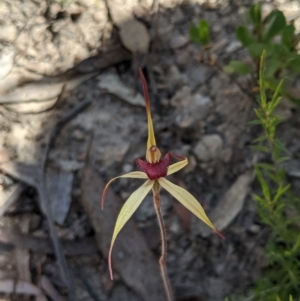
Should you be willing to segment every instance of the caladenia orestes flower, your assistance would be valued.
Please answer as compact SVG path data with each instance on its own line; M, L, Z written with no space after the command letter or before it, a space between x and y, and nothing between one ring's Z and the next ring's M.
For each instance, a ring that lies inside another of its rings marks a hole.
M137 165L141 171L135 171L114 178L109 181L105 187L102 197L101 205L104 210L104 203L107 190L112 181L118 178L127 178L146 179L143 185L131 194L122 207L117 219L114 230L108 256L108 261L111 280L113 279L112 264L111 259L113 246L117 236L126 223L137 209L152 188L154 204L159 223L162 241L162 254L159 262L166 291L169 301L173 299L165 266L166 252L166 234L161 212L160 195L160 188L164 188L168 192L184 206L215 231L223 238L223 236L210 221L201 205L189 192L167 180L166 177L180 170L188 164L187 158L170 152L165 155L162 160L161 153L156 143L151 113L150 103L147 86L142 70L138 69L142 81L145 100L148 124L148 137L146 155L146 161L137 158ZM172 158L179 161L170 165Z

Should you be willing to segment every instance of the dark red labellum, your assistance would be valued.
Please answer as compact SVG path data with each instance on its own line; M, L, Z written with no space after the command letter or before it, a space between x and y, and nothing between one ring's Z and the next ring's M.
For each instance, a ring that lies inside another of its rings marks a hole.
M137 159L137 164L140 169L147 174L147 175L150 180L154 180L159 178L161 177L165 177L167 174L168 168L170 161L170 156L168 153L164 158L164 159L156 163L149 163L144 161L140 159Z

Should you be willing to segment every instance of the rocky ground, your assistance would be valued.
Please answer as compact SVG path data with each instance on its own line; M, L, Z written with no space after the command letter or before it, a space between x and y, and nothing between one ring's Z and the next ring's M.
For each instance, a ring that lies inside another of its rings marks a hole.
M113 177L136 169L135 159L145 157L147 130L145 109L136 66L143 66L149 85L157 142L163 154L169 151L189 157L189 166L170 178L173 182L189 190L201 203L213 221L225 236L224 241L209 230L169 195L162 192L163 213L168 235L168 249L167 266L176 300L186 301L190 300L222 301L227 296L248 296L255 281L261 274L266 263L262 252L268 233L256 215L251 192L257 188L253 178L253 163L262 157L248 147L260 133L260 129L248 124L254 117L255 102L228 76L213 66L203 64L199 58L200 48L189 40L188 29L204 17L210 23L214 52L223 67L232 59L245 58L246 54L235 38L235 28L243 22L244 12L253 1L227 1L127 0L83 0L73 1L1 0L0 5L0 168L0 291L4 300L28 300L28 293L38 299L64 300L155 301L165 300L157 261L160 254L160 238L151 196L147 197L132 219L121 233L115 246L113 258L115 277L113 282L108 278L107 253L116 217L123 202L141 184L140 180L124 179L115 182L109 192L105 211L100 211L100 197L105 182ZM280 137L294 154L299 153L300 143L299 108L287 102L277 111L285 120L279 129ZM300 30L300 6L297 1L278 1L264 4L266 12L275 6L284 10L288 18L296 18L295 24ZM287 168L293 182L297 184L299 160L295 159ZM238 78L242 85L247 86L247 80Z

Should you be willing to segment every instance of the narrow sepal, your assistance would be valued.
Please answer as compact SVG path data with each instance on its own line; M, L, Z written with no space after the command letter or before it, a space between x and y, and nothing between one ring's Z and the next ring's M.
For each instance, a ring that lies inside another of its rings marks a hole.
M165 178L162 178L158 179L159 184L184 206L210 227L211 228L222 237L224 237L223 236L212 223L207 216L203 208L197 200L189 192L182 188L172 183L166 179Z
M109 251L108 258L109 270L110 274L110 278L113 279L112 264L111 259L113 246L117 236L121 230L133 214L137 209L143 200L152 188L154 184L154 181L148 180L145 183L134 192L131 195L127 200L121 209L116 222Z
M142 179L146 179L148 178L146 174L144 172L136 171L135 172L131 172L114 178L109 181L106 185L103 191L101 201L101 206L102 210L104 209L104 205L105 199L107 193L107 189L108 189L110 184L115 180L119 178L133 178Z
M153 125L151 113L150 101L149 96L147 84L142 70L143 69L139 68L139 73L142 83L144 95L146 106L147 117L148 123L148 133L147 148L148 150L151 146L156 145L156 141L155 138Z

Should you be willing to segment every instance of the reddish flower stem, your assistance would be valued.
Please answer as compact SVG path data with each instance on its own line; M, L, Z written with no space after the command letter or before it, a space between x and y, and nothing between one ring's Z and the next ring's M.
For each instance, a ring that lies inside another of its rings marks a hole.
M153 190L153 198L154 206L158 220L158 222L160 230L161 239L162 243L161 248L161 256L159 260L160 267L163 281L168 301L173 301L173 295L169 279L167 272L166 263L167 248L166 231L161 211L161 205L160 192L159 194L160 187L158 182L157 181L154 183Z

